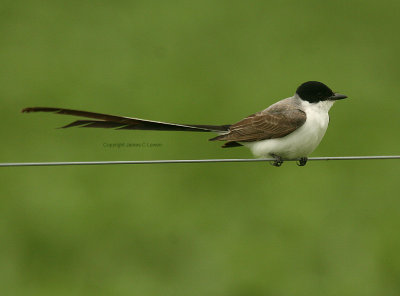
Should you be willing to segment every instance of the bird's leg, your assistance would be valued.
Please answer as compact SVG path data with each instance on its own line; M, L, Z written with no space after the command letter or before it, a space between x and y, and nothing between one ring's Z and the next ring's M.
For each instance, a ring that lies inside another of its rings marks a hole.
M270 161L271 165L272 165L276 167L280 167L283 163L283 159L279 156L274 154L271 154L271 155L275 160L271 162Z
M301 157L297 163L298 166L305 166L308 160L308 158L306 157Z

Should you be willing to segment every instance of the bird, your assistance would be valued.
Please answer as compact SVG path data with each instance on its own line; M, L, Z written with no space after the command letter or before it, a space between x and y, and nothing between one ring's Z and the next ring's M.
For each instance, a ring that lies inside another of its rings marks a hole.
M217 125L187 124L178 124L128 117L61 108L47 107L30 107L22 109L22 113L39 112L51 112L57 114L72 115L87 118L77 120L60 128L80 127L91 128L107 128L123 130L146 130L169 131L212 132L219 134L208 140L213 141L226 141L221 147L226 148L243 146L248 147L256 158L273 158L272 166L280 167L285 160L297 160L298 166L305 166L309 156L318 146L326 132L329 122L329 116L328 112L336 101L347 98L347 96L333 91L324 83L316 81L306 81L299 86L293 96L283 99L256 113L252 114L233 124Z

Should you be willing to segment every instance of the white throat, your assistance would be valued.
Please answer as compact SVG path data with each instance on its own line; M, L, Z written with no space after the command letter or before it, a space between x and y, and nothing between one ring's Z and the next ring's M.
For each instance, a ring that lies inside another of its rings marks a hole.
M307 110L312 110L315 112L317 112L328 113L328 112L335 102L336 101L329 101L331 100L325 101L321 101L317 103L309 103L308 101L304 101L302 100L301 102L303 110L307 113Z

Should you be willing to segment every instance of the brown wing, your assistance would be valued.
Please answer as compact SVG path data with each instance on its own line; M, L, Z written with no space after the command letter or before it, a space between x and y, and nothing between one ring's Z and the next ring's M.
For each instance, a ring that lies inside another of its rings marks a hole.
M283 137L291 133L303 125L306 120L306 114L302 111L296 108L291 108L285 105L280 108L270 108L252 115L230 126L228 134L218 136L210 140L217 140L235 142L250 142Z

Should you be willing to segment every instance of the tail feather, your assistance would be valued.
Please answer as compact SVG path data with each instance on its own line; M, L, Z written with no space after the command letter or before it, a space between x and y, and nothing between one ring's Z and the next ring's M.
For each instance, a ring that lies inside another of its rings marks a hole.
M225 144L222 146L220 147L225 148L230 148L243 146L243 145L239 143L234 141L232 141L224 143Z
M41 107L30 107L22 110L23 113L38 112L49 112L58 114L79 116L94 119L96 120L77 120L61 128L78 127L108 128L134 130L147 130L170 131L182 131L205 132L215 132L219 133L228 131L230 125L204 125L182 124L169 123L135 118L98 113L61 108Z

